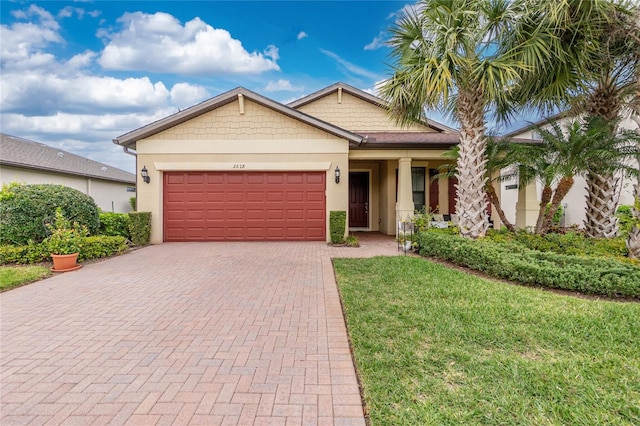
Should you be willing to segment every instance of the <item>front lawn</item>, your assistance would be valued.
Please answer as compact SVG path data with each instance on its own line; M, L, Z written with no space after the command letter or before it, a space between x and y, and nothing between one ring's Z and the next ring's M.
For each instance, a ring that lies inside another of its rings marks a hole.
M41 266L6 266L4 267L0 267L0 291L4 291L9 289L15 287L30 283L47 277L52 274L48 268Z
M420 258L399 256L368 259L336 259L334 263L356 361L372 425L444 425L449 424L556 425L636 425L640 423L640 304L583 299L481 279Z

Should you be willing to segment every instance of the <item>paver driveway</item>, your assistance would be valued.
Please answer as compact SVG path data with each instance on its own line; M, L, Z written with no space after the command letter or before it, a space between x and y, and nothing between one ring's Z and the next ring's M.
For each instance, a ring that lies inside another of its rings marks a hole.
M0 424L309 424L364 425L364 417L330 258L397 253L392 239L364 243L360 249L326 247L323 243L175 243L148 247L123 256L85 266L81 269L0 294L1 323Z

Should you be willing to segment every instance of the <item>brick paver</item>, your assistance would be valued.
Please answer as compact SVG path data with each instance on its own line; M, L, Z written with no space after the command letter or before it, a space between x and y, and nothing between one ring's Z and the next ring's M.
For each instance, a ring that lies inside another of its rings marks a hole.
M78 271L63 274L0 294L0 424L151 424L246 424L365 425L365 421L330 258L335 257L362 257L398 254L392 238L364 236L361 248L335 248L322 243L171 243L143 248L122 256L84 266Z

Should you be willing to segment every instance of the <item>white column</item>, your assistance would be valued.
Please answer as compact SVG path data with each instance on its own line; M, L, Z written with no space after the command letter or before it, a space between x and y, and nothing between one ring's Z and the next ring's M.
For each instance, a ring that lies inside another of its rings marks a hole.
M526 227L535 226L538 215L540 203L537 196L537 184L535 179L524 188L518 188L518 200L516 204L516 228L525 229Z
M401 220L406 220L413 217L414 207L412 191L411 158L400 158L398 161L398 183L396 209L396 223Z

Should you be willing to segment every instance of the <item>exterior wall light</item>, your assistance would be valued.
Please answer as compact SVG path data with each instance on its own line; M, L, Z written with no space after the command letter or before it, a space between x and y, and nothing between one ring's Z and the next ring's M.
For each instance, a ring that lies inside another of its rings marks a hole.
M340 180L340 174L341 174L340 170L338 166L337 165L334 172L335 178L335 183L338 184L339 184Z
M143 181L148 184L149 182L150 184L150 177L147 169L144 165L141 171L141 176Z

